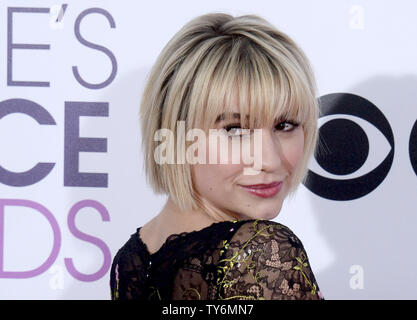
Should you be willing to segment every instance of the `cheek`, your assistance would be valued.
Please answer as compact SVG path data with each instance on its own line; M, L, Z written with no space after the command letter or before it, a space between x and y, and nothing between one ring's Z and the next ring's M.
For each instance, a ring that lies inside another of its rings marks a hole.
M200 194L205 192L206 186L209 186L213 184L213 182L210 175L210 170L207 170L207 165L197 164L192 166L194 182L194 183L197 190Z
M225 192L232 191L232 185L235 178L241 172L244 165L243 163L235 164L232 163L232 149L230 141L228 147L229 148L221 148L221 144L210 144L208 138L206 141L206 164L196 164L191 166L195 185L198 192L203 195L209 196L209 193L213 195L216 194L224 194ZM226 161L225 165L221 163L221 153ZM210 154L212 154L212 159L214 159L214 163L210 163Z
M284 152L286 160L287 160L289 165L293 168L297 167L301 160L303 156L304 150L304 134L303 130L298 130L298 132L290 139L286 143Z
M239 172L240 168L235 165L209 164L196 164L198 165L193 165L195 185L199 193L209 197L209 194L223 194L226 192L230 191L231 185L232 185L231 181L233 181L234 174Z

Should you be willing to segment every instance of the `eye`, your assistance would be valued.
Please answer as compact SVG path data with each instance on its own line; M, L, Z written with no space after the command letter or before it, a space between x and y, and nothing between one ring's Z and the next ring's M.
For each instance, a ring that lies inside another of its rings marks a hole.
M280 121L275 127L278 131L282 131L287 132L293 131L295 128L299 126L299 123L296 122L291 120L283 120L285 121Z
M243 131L244 130L248 130L250 129L245 129L241 128L241 127L240 123L234 123L236 124L231 124L224 127L222 128L227 131L227 135L230 136L241 136Z
M276 131L290 132L294 130L294 129L300 125L296 122L292 120L281 120L275 127ZM240 123L234 123L236 124L231 124L224 127L224 128L229 136L240 136L245 135L244 131L243 130L250 130L248 129L242 129ZM249 131L245 134L252 133Z

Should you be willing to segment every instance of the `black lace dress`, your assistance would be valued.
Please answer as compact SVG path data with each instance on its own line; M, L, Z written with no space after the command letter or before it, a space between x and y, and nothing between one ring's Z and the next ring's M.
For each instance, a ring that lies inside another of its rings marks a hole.
M119 250L113 260L110 276L111 299L172 300L225 300L236 299L240 300L253 299L258 300L297 299L324 299L317 284L301 241L297 237L289 228L279 223L267 220L252 219L216 222L201 230L170 235L160 249L153 254L149 254L146 246L139 237L139 228Z

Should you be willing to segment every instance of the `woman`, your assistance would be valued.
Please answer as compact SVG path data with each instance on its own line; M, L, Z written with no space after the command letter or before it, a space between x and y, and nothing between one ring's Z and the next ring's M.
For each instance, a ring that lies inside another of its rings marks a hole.
M259 16L251 15L236 17L221 13L210 13L193 19L177 32L164 48L151 71L142 99L140 112L145 169L148 181L155 193L169 195L166 204L159 214L137 230L116 254L111 269L110 282L112 299L205 299L323 299L301 242L288 227L270 220L277 216L286 197L292 196L306 174L308 161L316 146L318 109L314 77L307 58L292 40ZM253 151L260 150L252 160L262 160L253 168L240 157L240 143ZM217 154L218 146L211 143L213 129L217 129L226 145L220 148L220 158ZM178 134L184 128L186 133L195 128L205 135L197 135L199 149L195 149L193 137ZM165 133L165 142L159 144L162 134ZM177 137L174 143L166 137ZM225 156L226 162L218 159ZM199 154L196 162L195 150Z

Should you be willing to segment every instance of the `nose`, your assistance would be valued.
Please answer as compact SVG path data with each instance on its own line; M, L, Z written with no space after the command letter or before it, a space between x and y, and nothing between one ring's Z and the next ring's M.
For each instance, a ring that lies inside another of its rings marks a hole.
M259 153L263 158L258 162L261 166L260 170L267 172L273 172L277 171L280 167L282 163L282 150L280 142L278 137L271 130L267 129L263 129L260 131L262 135L261 139L262 143L261 142L262 149ZM255 157L257 152L255 150Z
M271 131L273 130L263 129L262 134L262 170L272 172L278 170L282 163L282 149L280 141L278 137Z

